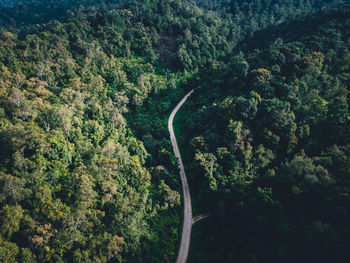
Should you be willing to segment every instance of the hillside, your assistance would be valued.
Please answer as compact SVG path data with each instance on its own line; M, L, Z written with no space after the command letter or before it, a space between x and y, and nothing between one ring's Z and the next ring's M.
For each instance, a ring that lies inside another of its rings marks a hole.
M182 194L177 161L169 137L167 122L170 113L183 96L192 89L196 90L176 116L174 125L190 186L194 215L209 213L209 217L194 226L188 262L348 262L350 258L346 248L350 241L349 179L350 137L349 89L350 45L350 9L336 1L307 0L303 1L189 1L185 0L105 1L40 1L27 0L23 1L1 1L0 6L0 156L0 262L175 262L180 242L182 225Z
M272 38L265 49L256 49L252 52L236 55L226 64L202 75L197 85L201 86L184 109L187 113L184 126L185 141L189 172L193 175L190 184L202 210L211 212L211 216L201 228L199 251L192 250L192 262L279 262L346 262L350 259L346 244L350 243L349 228L349 182L348 177L350 169L349 154L350 145L349 136L350 120L349 101L350 9L324 11L301 21L291 21L289 25L305 24L293 37L293 41ZM279 29L279 36L290 36L294 33L286 24ZM316 18L319 23L313 24Z

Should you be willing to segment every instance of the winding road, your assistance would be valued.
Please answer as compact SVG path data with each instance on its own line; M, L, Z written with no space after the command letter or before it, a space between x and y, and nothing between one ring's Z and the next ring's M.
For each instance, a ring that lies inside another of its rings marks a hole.
M188 184L183 164L178 146L174 132L173 127L173 121L175 116L177 112L191 94L192 94L193 90L191 90L178 104L172 112L168 120L168 128L170 133L170 137L173 149L175 155L178 159L178 163L180 171L180 176L182 185L184 204L184 215L182 233L181 242L179 251L176 263L186 263L189 251L191 235L191 231L193 222L192 215L192 210L190 193Z

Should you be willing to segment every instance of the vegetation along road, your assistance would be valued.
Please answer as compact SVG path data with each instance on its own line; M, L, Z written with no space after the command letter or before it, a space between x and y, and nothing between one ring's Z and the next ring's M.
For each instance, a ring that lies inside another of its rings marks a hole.
M168 123L168 127L170 134L171 143L172 143L175 156L178 158L178 162L180 171L180 178L181 178L184 201L184 216L182 232L181 242L179 251L176 263L182 263L186 262L189 250L191 235L191 230L193 221L192 218L192 210L190 193L188 184L183 164L173 128L173 121L175 116L177 112L191 94L192 94L193 90L191 90L178 104L172 112L169 118Z

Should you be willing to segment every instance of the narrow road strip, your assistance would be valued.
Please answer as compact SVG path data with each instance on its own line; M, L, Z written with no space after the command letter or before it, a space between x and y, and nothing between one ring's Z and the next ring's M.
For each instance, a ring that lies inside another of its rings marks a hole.
M173 149L175 155L178 159L178 163L180 171L180 176L182 185L184 204L184 216L182 232L181 242L179 251L176 263L185 263L187 260L189 249L191 236L192 222L193 224L192 217L192 210L190 193L188 184L183 164L178 146L174 132L173 127L173 121L175 116L177 112L181 107L190 95L192 94L193 90L191 90L178 104L172 112L169 118L168 123L168 128L170 133L170 137Z

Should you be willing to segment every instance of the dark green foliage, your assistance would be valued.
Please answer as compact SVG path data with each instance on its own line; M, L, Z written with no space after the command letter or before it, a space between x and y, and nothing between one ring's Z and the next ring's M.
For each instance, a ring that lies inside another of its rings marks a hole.
M339 1L284 1L280 0L226 1L149 0L145 1L5 1L0 4L0 24L7 27L0 29L0 262L173 262L176 258L181 230L181 199L177 165L168 136L167 119L170 112L188 89L196 90L178 114L175 128L188 171L195 212L210 212L210 217L203 220L195 237L190 262L348 262L349 229L350 147L349 81L350 55L349 7L321 9L326 6L337 7Z
M202 230L202 252L196 252L192 262L347 262L350 258L346 244L350 243L349 228L349 182L348 178L350 166L348 151L350 144L349 137L350 120L349 101L348 54L350 47L349 9L323 11L317 15L320 22L307 37L308 28L299 36L293 36L298 41L288 42L272 39L268 48L238 55L229 62L214 71L203 74L198 84L202 87L195 91L196 96L191 97L187 109L188 115L184 125L192 128L184 130L187 140L191 146L187 159L192 161L189 165L194 193L199 199L198 203L203 210L210 209L212 215ZM324 18L333 17L332 22Z

